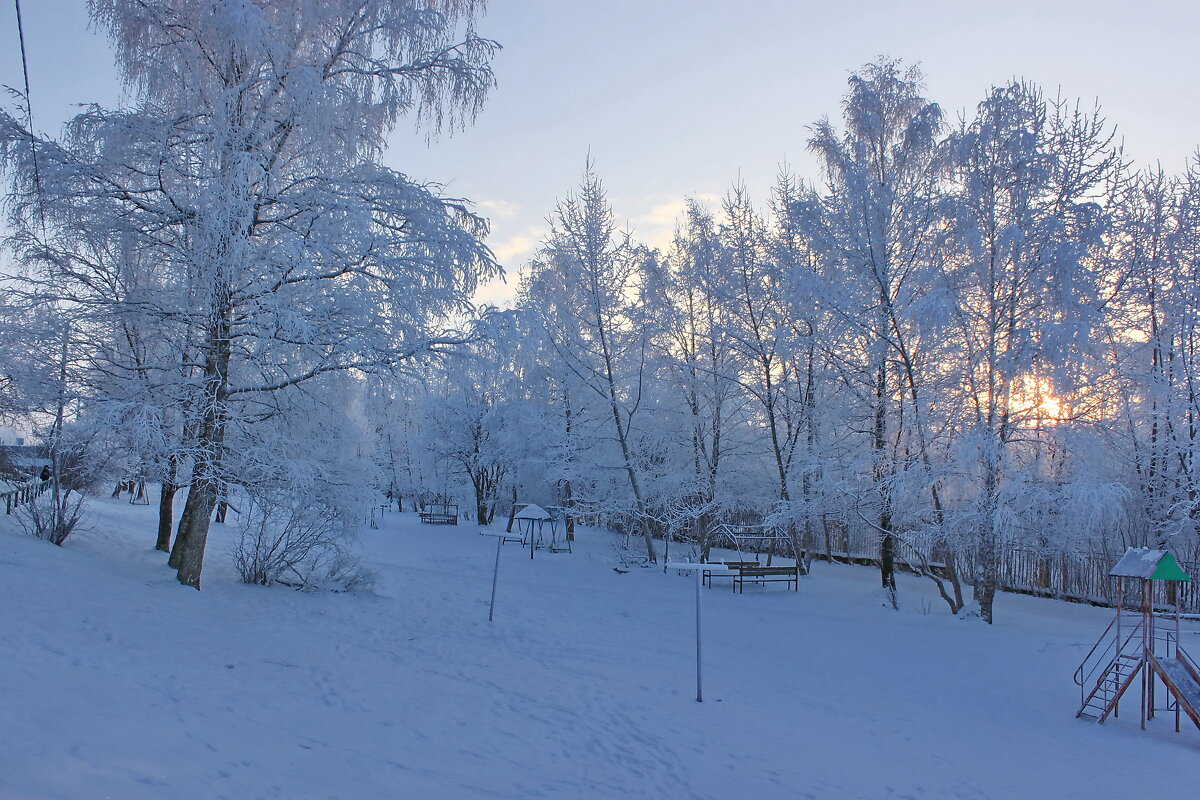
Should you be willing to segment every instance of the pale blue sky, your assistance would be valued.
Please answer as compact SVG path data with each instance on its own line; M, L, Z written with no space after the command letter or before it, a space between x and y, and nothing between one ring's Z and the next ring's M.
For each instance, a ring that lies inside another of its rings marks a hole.
M992 84L1017 76L1036 81L1048 91L1100 101L1136 163L1179 171L1200 142L1197 78L1200 73L1200 3L1195 0L1011 0L1005 4L939 0L832 2L769 0L714 2L707 0L493 0L478 29L506 47L494 63L500 85L474 127L428 146L406 126L394 138L387 162L416 178L445 182L450 193L474 200L493 223L492 246L512 275L508 286L485 291L481 299L502 299L511 292L517 268L529 257L558 198L577 184L589 149L618 214L641 239L664 244L685 196L719 197L740 174L760 202L785 159L801 176L816 177L805 148L806 126L826 114L836 116L849 71L882 53L923 64L930 96L953 116L979 102ZM57 131L77 102L115 103L119 98L108 43L88 30L84 0L22 0L36 121L42 131ZM19 87L21 79L13 5L0 3L0 83Z

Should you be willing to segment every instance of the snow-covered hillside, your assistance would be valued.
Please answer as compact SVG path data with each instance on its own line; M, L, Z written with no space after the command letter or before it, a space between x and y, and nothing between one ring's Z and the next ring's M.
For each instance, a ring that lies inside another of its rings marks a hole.
M1200 761L1200 732L1173 733L1173 718L1162 716L1142 734L1134 710L1102 727L1077 720L1072 671L1110 618L1106 610L1005 595L995 626L951 618L922 581L903 580L900 613L882 606L872 570L816 564L797 592L751 589L736 596L725 583L705 592L705 703L694 702L693 593L690 579L652 569L614 572L610 534L582 530L574 554L529 556L516 545L504 546L495 623L487 620L494 541L472 527L421 526L413 514L388 514L359 540L363 557L380 574L374 595L311 594L239 584L225 553L228 530L215 525L202 593L180 586L153 546L154 508L100 498L91 504L91 529L58 548L22 535L8 517L0 522L0 787L2 798L231 798L800 798L1104 798L1176 791L1195 779Z

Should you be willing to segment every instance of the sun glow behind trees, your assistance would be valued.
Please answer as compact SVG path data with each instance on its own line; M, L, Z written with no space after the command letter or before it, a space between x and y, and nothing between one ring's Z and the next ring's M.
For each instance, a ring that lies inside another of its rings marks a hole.
M593 247L585 225L561 226L530 269L518 310L530 379L524 386L525 417L539 420L540 433L523 440L525 465L508 473L512 494L644 534L682 536L705 554L717 522L770 520L811 550L891 540L892 555L936 580L949 609L963 610L967 586L989 621L1002 566L1015 553L1048 564L1081 551L1107 552L1127 543L1170 545L1185 558L1197 554L1192 377L1195 351L1186 349L1195 306L1195 243L1190 237L1194 173L1169 183L1127 169L1099 112L1042 96L1037 87L1018 82L994 88L972 118L939 133L915 72L884 61L852 80L845 130L827 122L814 137L832 168L827 184L813 187L781 174L764 215L739 183L718 204L688 202L672 245L655 253L609 227L610 249ZM607 196L589 165L580 194L564 202L573 218L613 219ZM902 109L885 135L871 125L876 106ZM603 359L601 328L622 342ZM602 302L571 295L590 285ZM882 242L891 256L876 262Z
M764 220L739 183L716 212L692 202L673 246L659 257L667 272L690 281L660 295L633 297L642 307L622 312L658 321L648 337L655 355L638 370L642 404L652 387L655 404L623 436L635 446L626 461L643 470L644 494L654 496L660 482L689 497L686 510L652 512L652 525L684 531L705 549L707 526L719 518L770 518L811 548L838 525L867 526L883 544L883 584L891 592L890 558L951 564L945 579L932 574L952 611L964 606L958 565L989 622L1002 561L1013 548L1045 553L1117 547L1116 542L1163 543L1156 530L1189 531L1174 543L1187 555L1196 550L1193 463L1196 452L1184 387L1177 383L1169 448L1155 414L1129 370L1147 356L1147 295L1132 289L1140 268L1122 206L1150 179L1130 172L1100 111L1044 95L1027 82L999 86L955 129L942 129L938 107L923 98L919 72L885 60L851 78L842 131L826 119L816 126L810 143L825 169L826 183L809 187L783 174ZM1175 450L1178 461L1137 465L1146 443ZM721 402L704 401L698 376L722 387ZM1137 487L1146 468L1172 488ZM1148 359L1178 376L1184 367L1160 354ZM655 473L669 459L693 478L679 484L680 471ZM1061 515L1078 501L1093 505L1087 514ZM1171 506L1158 505L1146 492L1172 493ZM714 465L708 454L717 440L722 456Z

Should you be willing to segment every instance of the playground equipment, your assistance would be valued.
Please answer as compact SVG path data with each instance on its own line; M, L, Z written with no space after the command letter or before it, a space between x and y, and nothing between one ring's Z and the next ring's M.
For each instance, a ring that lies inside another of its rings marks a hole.
M442 524L457 525L459 517L459 506L453 503L445 502L429 502L422 505L418 511L420 522L427 524Z
M522 537L522 543L529 545L531 560L536 549L546 549L552 552L571 552L572 548L570 537L558 540L557 521L550 512L535 504L528 504L514 515L514 520Z
M746 582L764 585L769 582L784 582L788 588L799 589L799 576L806 573L805 552L797 549L791 536L775 527L722 524L713 531L713 546L736 551L737 559L711 562L729 569L704 574L703 580L710 585L714 577L732 577L734 592L743 592ZM772 562L777 557L791 559L791 564ZM765 563L760 562L762 554L766 555Z
M1139 677L1141 725L1143 729L1156 713L1156 683L1161 683L1166 689L1165 711L1174 712L1176 732L1180 729L1181 714L1186 714L1200 729L1200 668L1180 645L1181 622L1179 597L1181 584L1192 580L1169 552L1145 548L1129 548L1108 574L1119 582L1115 617L1075 672L1074 679L1081 689L1081 705L1076 717L1091 718L1102 724L1110 715L1119 716L1119 700ZM1141 596L1131 593L1127 602L1139 604L1136 612L1126 612L1126 584L1135 581ZM1171 615L1157 611L1174 606L1173 625L1159 624L1171 620ZM1156 593L1164 600L1156 606Z
M713 531L713 547L726 547L737 552L739 561L760 561L762 555L766 556L766 566L771 566L775 556L792 558L797 564L802 563L804 556L803 551L797 551L792 537L785 532L775 527L762 525L742 525L720 524Z

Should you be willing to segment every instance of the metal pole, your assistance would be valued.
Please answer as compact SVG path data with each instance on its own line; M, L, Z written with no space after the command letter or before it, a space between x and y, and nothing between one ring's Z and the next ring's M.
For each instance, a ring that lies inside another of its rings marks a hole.
M1174 582L1175 604L1175 644L1174 651L1177 656L1181 640L1181 627L1180 623L1181 609L1181 604L1182 582ZM1172 655L1168 651L1167 656Z
M490 608L489 613L489 622L493 621L495 600L498 575L498 568L501 549L504 540L504 536L498 536L492 587Z
M1148 619L1149 653L1157 657L1156 649L1157 645L1156 623L1154 613L1154 584L1152 580L1148 580ZM1147 721L1154 719L1156 698L1155 681L1156 672L1150 671L1147 676L1148 680L1148 693L1147 698L1148 708Z
M702 603L702 593L701 589L703 578L703 569L696 569L696 652L697 702L703 702L702 695Z
M1117 608L1116 631L1116 651L1115 656L1121 655L1122 641L1121 635L1122 629L1121 621L1122 619L1123 593L1124 578L1118 576L1117 581Z
M1147 607L1148 601L1146 588L1149 580L1142 578L1142 638L1141 677L1141 729L1145 730L1148 717L1147 704L1148 695L1147 676L1149 669L1149 663L1147 647Z

